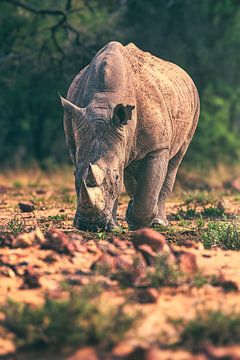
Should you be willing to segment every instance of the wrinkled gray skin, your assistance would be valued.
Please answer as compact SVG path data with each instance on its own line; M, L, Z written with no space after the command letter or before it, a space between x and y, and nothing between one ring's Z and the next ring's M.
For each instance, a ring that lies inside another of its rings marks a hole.
M117 202L124 181L126 190L131 199L127 211L127 221L131 230L144 226L151 226L156 223L167 225L165 210L165 202L172 190L178 168L191 140L197 125L200 107L198 94L195 85L185 71L173 64L162 60L140 50L133 43L125 46L117 42L110 42L96 54L91 63L80 72L72 82L67 95L67 99L61 98L64 111L64 126L67 144L75 169L75 182L78 201L74 224L78 229L95 231L99 229L112 230L117 226L116 216Z

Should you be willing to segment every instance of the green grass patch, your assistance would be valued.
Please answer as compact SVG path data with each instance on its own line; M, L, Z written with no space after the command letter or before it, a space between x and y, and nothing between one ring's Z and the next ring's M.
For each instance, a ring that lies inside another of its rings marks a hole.
M6 225L1 228L2 232L9 233L10 233L15 236L16 236L21 233L25 231L25 227L26 225L24 219L19 215L15 215Z
M181 285L184 281L185 277L185 274L178 269L180 268L176 265L173 265L169 263L169 255L167 254L159 254L155 259L153 268L147 273L147 278L149 281L151 286L156 288L166 286L173 286L173 287Z
M181 345L192 351L197 351L202 350L207 343L210 343L214 345L223 345L238 344L240 341L240 314L236 312L229 313L225 313L219 310L215 311L211 310L201 311L197 312L196 317L191 320L187 321L185 319L171 320L171 322L175 327L179 335L179 345Z
M221 247L221 248L229 250L240 250L240 230L235 224L226 222L211 222L203 232L202 230L202 236L203 244L206 249L210 249L215 246Z
M225 211L224 207L222 203L222 197L213 193L204 191L203 192L197 191L196 192L184 194L183 201L174 217L178 220L188 220L197 219L201 217L206 218L221 218L225 215Z
M115 306L100 306L101 302L99 298L101 290L100 291L96 284L93 286L87 286L78 291L74 290L70 290L66 299L56 300L46 296L44 304L39 307L34 307L28 304L9 301L5 307L1 309L5 318L0 324L5 328L14 334L16 343L18 347L25 346L35 346L40 345L62 347L66 345L77 346L96 345L104 349L109 349L124 337L125 333L132 327L137 315L131 315L125 312L124 308L126 304Z

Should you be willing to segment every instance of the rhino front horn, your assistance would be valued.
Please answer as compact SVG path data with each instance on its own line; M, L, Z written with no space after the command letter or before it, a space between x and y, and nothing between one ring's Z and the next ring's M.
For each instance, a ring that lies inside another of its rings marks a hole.
M88 187L84 179L82 182L80 194L79 199L79 205L83 212L84 211L93 211L93 210L97 211L101 211L105 208L105 203L103 195L101 188L97 187Z
M103 185L102 184L105 176L103 170L96 164L91 164L90 162L87 174L86 182L87 186L94 187Z

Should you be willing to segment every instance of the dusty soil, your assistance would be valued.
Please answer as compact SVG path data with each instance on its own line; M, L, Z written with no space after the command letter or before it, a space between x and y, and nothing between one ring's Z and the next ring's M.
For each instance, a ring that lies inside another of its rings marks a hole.
M0 303L2 307L8 298L21 302L33 304L42 304L46 292L55 296L61 296L60 284L64 281L77 287L93 282L106 282L106 298L110 301L115 301L131 290L122 290L115 282L93 272L92 267L99 257L107 248L108 242L113 243L113 236L126 244L125 249L117 251L131 256L133 249L131 237L124 219L128 199L126 194L122 194L118 213L119 222L127 231L123 234L109 234L102 233L94 234L77 231L72 225L75 208L75 196L72 177L63 175L56 178L34 178L32 182L21 175L21 177L2 177L0 184L0 222L2 238L0 245ZM167 340L176 337L175 330L168 324L168 318L189 318L193 317L197 309L204 307L230 311L234 309L240 310L239 291L225 292L222 287L215 287L207 284L199 288L193 286L183 285L177 288L163 287L157 289L157 298L154 303L144 304L134 303L131 309L140 309L143 315L141 320L137 327L130 331L125 341L117 346L112 353L119 358L126 358L131 348L137 347L146 348L152 348L156 341L164 331ZM240 280L239 251L233 251L216 248L208 250L204 249L197 227L196 219L186 221L173 219L182 201L181 192L171 198L167 205L167 212L171 226L163 233L175 251L184 250L196 254L197 263L200 271L205 275L223 274L225 279L233 281L240 290ZM51 228L60 229L67 235L69 240L82 245L75 251L71 251L71 255L48 249L43 249L38 244L24 248L19 246L13 247L13 241L23 233L33 232L38 227L44 234ZM0 355L7 359L29 359L34 357L40 359L55 359L53 353L29 352L17 352L12 336L0 329ZM203 359L210 358L205 354L194 355L183 349L166 349L157 350L154 359ZM222 200L228 216L239 224L240 206L239 196L229 193L224 195ZM29 269L36 274L39 282L39 287L31 288L24 286L24 273ZM30 212L22 212L19 207L19 202L33 202L34 210ZM8 243L4 234L11 235ZM57 358L68 358L63 354L55 357ZM109 359L115 357L109 355Z

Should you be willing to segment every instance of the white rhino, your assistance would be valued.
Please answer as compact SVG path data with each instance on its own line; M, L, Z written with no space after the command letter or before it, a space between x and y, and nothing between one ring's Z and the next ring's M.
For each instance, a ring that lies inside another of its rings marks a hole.
M96 54L89 65L84 68L74 79L68 91L67 99L61 98L64 111L64 125L66 140L75 169L75 181L78 200L74 224L79 229L96 231L100 229L111 230L117 226L116 217L119 196L123 182L130 199L127 212L127 221L131 230L144 226L151 226L155 223L166 224L165 203L173 187L178 168L194 134L198 122L200 107L198 92L192 80L184 70L172 63L165 61L139 49L132 42L126 46L114 41L109 43Z

